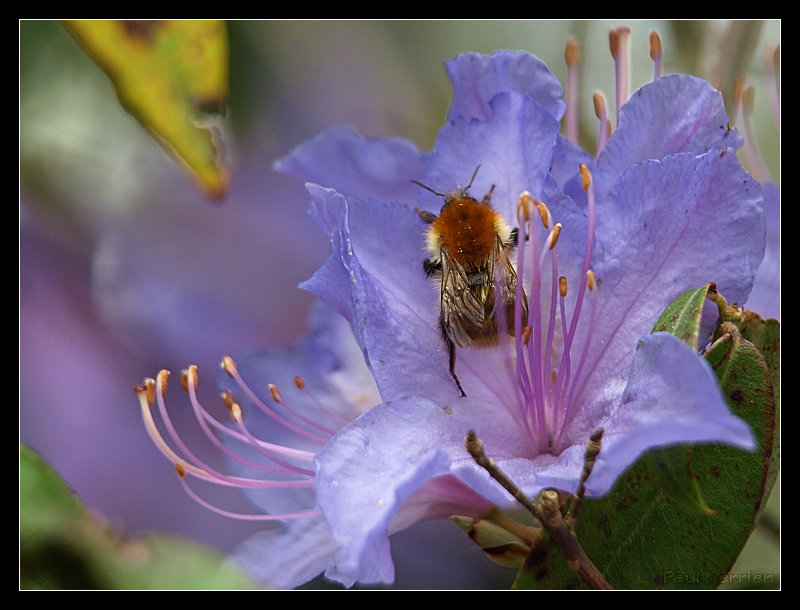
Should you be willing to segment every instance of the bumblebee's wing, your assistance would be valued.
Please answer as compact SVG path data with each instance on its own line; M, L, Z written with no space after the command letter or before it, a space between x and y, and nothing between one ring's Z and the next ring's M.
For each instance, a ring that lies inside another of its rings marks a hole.
M513 248L503 243L498 236L495 246L495 253L493 257L494 267L492 274L495 284L502 290L502 299L497 300L505 305L506 322L509 334L514 335L514 308L516 299L517 281L516 271L511 262L510 257ZM528 310L527 297L523 288L521 292L522 298L521 307L522 311L521 315L522 325L527 324Z
M453 257L444 246L441 250L442 273L441 284L441 323L443 331L456 346L467 347L486 336L492 334L493 318L493 287L485 283L470 283L466 269Z
M507 304L514 302L515 298L517 276L515 270L510 261L509 254L510 248L504 245L499 236L495 241L494 251L491 262L492 266L489 271L495 285L500 287L503 293L503 297L500 301Z

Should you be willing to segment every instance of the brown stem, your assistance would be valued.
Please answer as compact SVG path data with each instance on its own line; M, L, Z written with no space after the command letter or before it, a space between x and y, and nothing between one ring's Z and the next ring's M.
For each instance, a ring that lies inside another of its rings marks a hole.
M465 439L465 446L477 464L483 468L499 483L523 506L539 520L565 555L570 568L578 574L588 587L595 589L613 589L583 550L573 530L563 518L560 511L557 492L550 490L543 491L538 500L528 498L510 478L485 453L481 441L471 429Z
M585 482L591 473L594 466L595 460L601 449L601 441L604 429L600 429L591 436L587 444L584 460L584 464L579 483L574 499L564 520L570 528L573 529L579 513L585 491Z

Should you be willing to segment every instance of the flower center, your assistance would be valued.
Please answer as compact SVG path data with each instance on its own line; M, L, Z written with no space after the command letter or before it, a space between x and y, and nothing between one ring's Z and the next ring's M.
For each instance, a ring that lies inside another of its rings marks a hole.
M580 276L571 279L559 274L558 243L563 226L553 221L548 207L525 192L520 196L517 211L521 234L526 239L520 239L517 252L517 277L531 278L528 287L530 298L527 320L522 320L523 282L518 282L514 318L514 380L518 388L518 415L537 452L559 454L564 433L575 414L577 397L581 388L582 374L596 319L596 299L589 297L596 287L594 273L590 268L595 226L595 198L588 169L582 165L581 174L588 201L587 239ZM531 213L535 207L546 233L543 240ZM579 329L579 320L585 320L587 316L581 316L588 299L588 324ZM571 291L575 291L575 299L567 298Z

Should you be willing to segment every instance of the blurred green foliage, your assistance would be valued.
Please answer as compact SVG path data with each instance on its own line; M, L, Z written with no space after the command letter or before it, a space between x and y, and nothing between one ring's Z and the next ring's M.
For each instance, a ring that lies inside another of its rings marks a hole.
M223 556L207 548L173 536L152 535L129 538L105 524L80 503L64 481L40 458L28 448L20 445L20 589L233 589L254 588L253 584L226 563Z

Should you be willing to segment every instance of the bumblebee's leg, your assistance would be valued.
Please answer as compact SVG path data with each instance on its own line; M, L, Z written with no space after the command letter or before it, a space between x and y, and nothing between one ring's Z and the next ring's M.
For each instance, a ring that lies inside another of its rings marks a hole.
M437 218L437 216L431 212L420 209L418 206L415 206L415 209L426 224L432 224Z
M441 261L437 261L433 259L424 259L423 262L423 268L425 272L428 277L432 277L436 273L441 271L442 267Z
M519 236L519 228L515 227L511 229L509 240L508 242L504 243L504 246L512 248L516 248L518 246ZM525 234L525 241L528 242L529 240L529 235Z
M461 393L462 397L466 397L466 393L465 393L458 377L455 373L456 355L455 348L455 344L448 338L450 337L445 336L445 341L449 354L449 367L450 373L454 380L458 388Z

